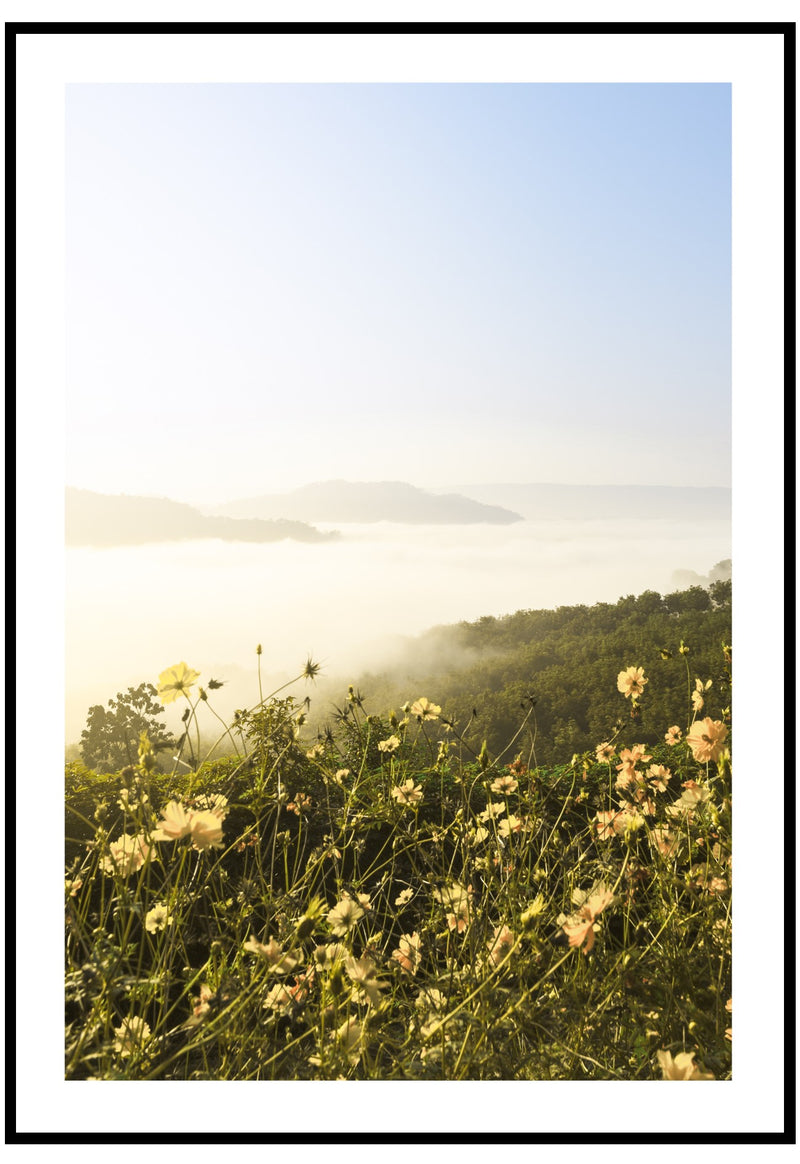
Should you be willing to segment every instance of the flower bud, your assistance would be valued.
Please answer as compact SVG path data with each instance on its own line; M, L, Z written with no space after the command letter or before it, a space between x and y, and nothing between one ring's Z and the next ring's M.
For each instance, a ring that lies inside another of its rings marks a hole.
M305 915L300 921L296 930L296 934L299 941L303 941L313 933L315 928L315 920Z
M329 978L329 985L334 996L342 996L345 992L347 988L344 977L344 974L341 966L338 962L334 967Z

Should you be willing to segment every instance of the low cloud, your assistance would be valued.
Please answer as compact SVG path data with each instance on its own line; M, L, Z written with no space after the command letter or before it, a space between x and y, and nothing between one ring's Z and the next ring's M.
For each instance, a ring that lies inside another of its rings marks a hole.
M696 575L731 552L728 521L618 520L521 522L511 526L440 527L383 525L344 527L340 541L313 545L291 542L260 545L208 541L102 550L78 548L67 551L67 740L78 739L89 707L143 681L154 682L162 670L182 660L208 677L227 681L213 703L223 713L258 702L255 647L261 642L265 692L301 670L308 655L322 663L324 674L346 682L364 671L403 667L409 639L434 626L533 609L616 601L620 596L649 590L673 591L676 562ZM299 684L299 698L315 690Z

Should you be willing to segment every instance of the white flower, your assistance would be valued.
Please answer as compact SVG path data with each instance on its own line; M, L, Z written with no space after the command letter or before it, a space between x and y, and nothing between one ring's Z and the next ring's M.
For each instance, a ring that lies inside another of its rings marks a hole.
M420 802L424 796L420 785L416 785L412 779L408 779L402 785L394 787L391 794L393 798L401 804L412 805Z
M338 1047L346 1056L349 1064L353 1066L357 1064L361 1056L360 1044L362 1039L363 1029L361 1022L355 1018L348 1018L335 1032L334 1038Z
M194 802L197 809L207 811L211 813L218 818L221 822L226 818L230 810L228 804L228 798L221 794L205 795L200 797Z
M327 915L327 920L333 934L337 936L344 936L352 929L358 920L364 916L364 911L360 904L348 897L344 897Z
M501 923L495 927L493 937L489 941L489 951L487 956L490 962L496 966L508 955L514 944L514 935L508 926Z
M446 918L449 929L461 933L465 931L470 921L470 913L472 902L473 892L471 884L465 889L462 885L456 883L441 890L433 890L433 895L447 910Z
M166 905L162 904L158 904L148 911L145 917L145 928L149 933L154 933L163 929L167 926L172 924L174 919L169 913Z
M410 713L421 720L428 719L437 719L441 712L441 707L432 703L426 698L422 697L415 701L410 708Z
M634 667L632 666L620 672L618 676L617 683L618 690L626 697L631 698L635 698L643 693L644 686L648 681L644 676L644 672L642 667Z
M727 736L727 728L719 721L713 721L707 716L704 720L693 723L686 737L686 741L690 746L695 760L704 763L711 761L717 761L722 753L723 743Z
M682 1052L673 1057L669 1051L659 1050L657 1056L663 1080L713 1080L714 1076L710 1073L703 1073L694 1063L694 1053Z
M178 840L189 834L191 829L192 812L186 809L181 803L172 800L161 811L161 818L159 826L153 834L155 840Z
M502 837L507 838L513 834L517 834L525 830L526 822L524 818L519 818L513 814L509 814L508 818L500 821L498 828L498 834Z
M243 949L256 954L269 964L273 972L277 974L286 974L292 972L301 962L301 957L288 952L284 953L280 944L273 938L266 944L261 943L252 937L244 944Z
M708 788L691 780L683 784L684 791L682 794L678 803L684 805L688 811L695 808L700 804L707 802L710 798L710 794Z
M141 1053L143 1047L150 1038L151 1030L148 1024L141 1018L134 1016L122 1020L121 1026L113 1029L116 1036L113 1047L123 1058L130 1057L137 1052Z
M433 889L432 894L435 900L444 905L446 909L457 911L469 904L472 896L472 887L465 888L458 882L440 889Z
M388 983L378 982L374 976L375 964L369 957L363 957L359 959L349 956L344 958L344 969L351 981L363 991L371 1005L376 1006L380 1003L380 990L388 988Z
M201 811L193 814L191 820L191 829L192 847L199 851L211 848L217 848L222 847L222 823L217 813L209 811Z
M416 932L402 935L398 947L392 952L392 958L398 962L403 973L415 975L418 968L421 963L421 954L420 950L421 942L420 935Z
M116 842L112 842L109 846L109 856L104 858L101 862L101 869L108 874L118 873L121 877L127 877L139 870L150 856L153 847L149 839L143 835L134 835L123 834Z
M287 986L278 983L269 990L262 1005L264 1009L268 1009L286 1013L291 1007L294 1000L292 994Z
M503 814L506 810L506 806L504 802L490 802L484 811L479 814L479 820L486 822Z
M377 745L379 751L386 753L394 752L400 745L401 741L396 735L391 735L387 740L379 741Z

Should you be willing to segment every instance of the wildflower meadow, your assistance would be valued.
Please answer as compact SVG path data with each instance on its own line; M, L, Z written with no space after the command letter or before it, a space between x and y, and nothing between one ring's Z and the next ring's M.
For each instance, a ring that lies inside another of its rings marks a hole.
M724 681L693 673L689 647L681 643L668 664L685 670L685 707L678 721L659 724L656 744L639 742L655 680L637 660L621 658L608 679L622 714L592 749L554 764L536 765L535 706L520 707L520 728L496 755L436 701L436 691L411 691L401 709L368 714L365 697L351 686L325 729L308 732L308 692L319 668L310 659L291 686L265 695L255 668L253 705L224 723L212 707L215 687L182 661L161 673L157 689L159 703L183 706L183 735L166 753L142 730L134 764L103 774L74 761L66 771L66 1078L73 1080L723 1080L731 1078L731 777L730 646L721 648Z

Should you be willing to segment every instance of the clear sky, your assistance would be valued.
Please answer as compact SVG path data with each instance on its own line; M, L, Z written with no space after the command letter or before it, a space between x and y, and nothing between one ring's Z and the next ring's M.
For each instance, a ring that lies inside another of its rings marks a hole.
M149 85L69 85L67 103L67 484L210 503L335 477L356 480L400 479L436 487L488 481L724 485L730 484L730 86L717 84Z

